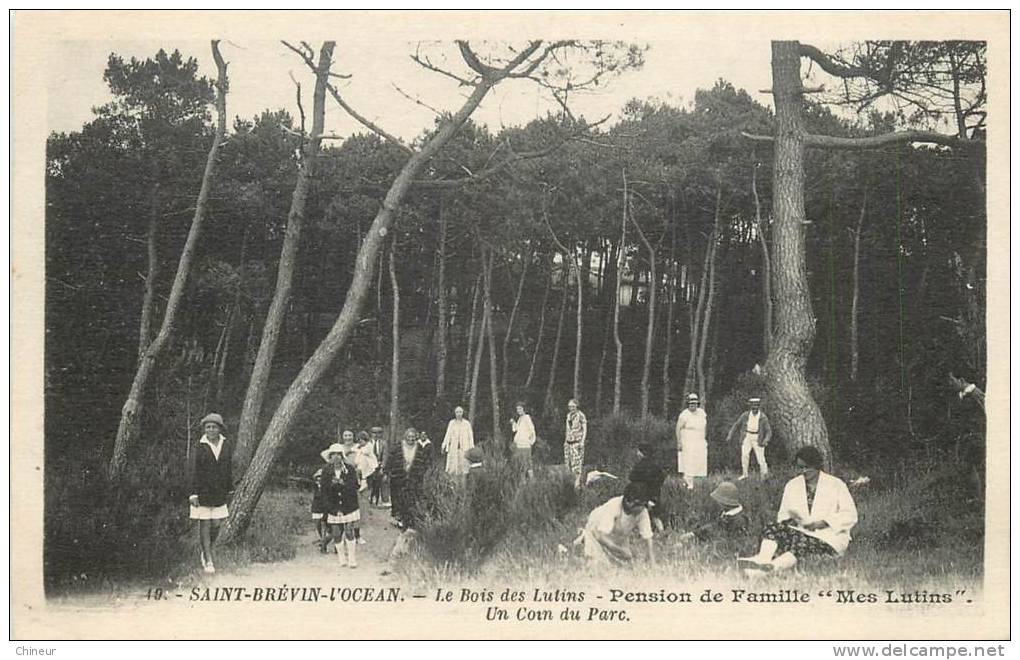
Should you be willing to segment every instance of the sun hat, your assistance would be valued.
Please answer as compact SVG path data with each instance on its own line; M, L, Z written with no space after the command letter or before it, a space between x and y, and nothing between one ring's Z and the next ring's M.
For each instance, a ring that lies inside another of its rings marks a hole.
M697 394L695 393L690 393L687 397L687 399L688 403L693 402L698 402L699 398Z
M722 505L732 507L740 506L739 496L737 487L732 482L724 481L717 485L710 495L713 500Z
M216 424L220 426L221 430L226 429L225 424L221 415L217 413L210 413L201 419L200 426L203 426L207 423L211 422Z
M379 426L372 426L370 430L371 433L383 433L383 428Z
M324 459L323 460L328 462L330 458L330 455L336 453L343 454L345 453L345 449L343 445L339 443L332 443L325 451L320 452L320 456Z
M759 403L761 402L761 398L757 397L750 397L748 400L749 403Z

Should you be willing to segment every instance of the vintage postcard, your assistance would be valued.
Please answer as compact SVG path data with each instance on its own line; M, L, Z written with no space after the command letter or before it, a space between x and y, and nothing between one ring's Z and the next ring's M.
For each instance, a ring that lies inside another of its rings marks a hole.
M17 12L12 17L12 246L11 621L12 639L785 639L1000 640L1009 638L1009 12L481 11Z

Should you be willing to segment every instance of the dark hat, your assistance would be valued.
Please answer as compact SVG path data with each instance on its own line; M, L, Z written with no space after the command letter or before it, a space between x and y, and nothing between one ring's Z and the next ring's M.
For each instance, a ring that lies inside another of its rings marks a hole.
M484 451L480 447L476 446L469 449L465 452L465 458L468 462L473 463L480 463L484 461Z
M733 507L740 506L739 495L737 487L732 482L724 481L717 485L710 495L713 500L724 506Z

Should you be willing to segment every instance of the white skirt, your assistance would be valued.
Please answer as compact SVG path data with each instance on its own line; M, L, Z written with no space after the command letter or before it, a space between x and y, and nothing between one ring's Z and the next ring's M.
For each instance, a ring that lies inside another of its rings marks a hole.
M341 524L361 521L360 509L347 514L328 514L327 519L328 524Z
M190 518L197 520L216 520L225 519L229 516L227 505L222 505L214 507L206 506L196 506L190 505Z
M311 514L311 519L314 520L320 520L324 517L324 513L317 512Z

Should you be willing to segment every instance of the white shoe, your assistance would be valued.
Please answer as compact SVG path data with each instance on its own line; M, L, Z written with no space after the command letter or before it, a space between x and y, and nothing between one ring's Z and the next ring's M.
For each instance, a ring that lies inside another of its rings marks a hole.
M339 563L341 567L345 567L349 564L345 552L342 552L340 547L335 546L335 548Z
M210 561L211 562L207 562L204 566L204 572L209 574L213 574L216 572L215 569L214 564Z
M366 544L368 542L363 538L359 537L356 541L357 544L362 545Z
M748 477L748 475L742 475L742 476L738 478L738 481L746 480Z
M347 563L350 568L357 568L356 554L356 550L357 544L352 541L346 541L345 544L347 553L348 561Z
M382 508L390 508L392 507L392 503L390 502L385 502L378 505Z
M208 562L206 558L203 550L200 550L200 560L203 570L205 570L209 562Z

